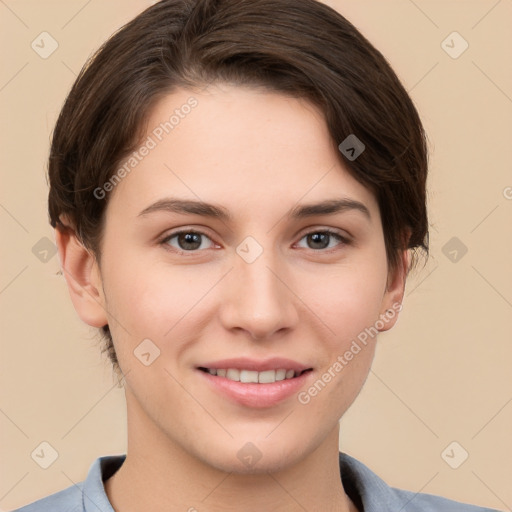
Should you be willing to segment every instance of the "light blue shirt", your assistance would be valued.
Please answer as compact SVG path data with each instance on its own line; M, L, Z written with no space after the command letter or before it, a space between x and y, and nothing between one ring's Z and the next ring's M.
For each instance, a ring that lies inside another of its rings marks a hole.
M366 466L347 454L340 452L339 457L343 485L346 492L361 512L498 512L497 510L469 505L433 495L402 490L390 487ZM125 460L126 455L100 457L93 462L87 476L84 481L18 509L12 512L114 512L105 491L103 482L115 473Z

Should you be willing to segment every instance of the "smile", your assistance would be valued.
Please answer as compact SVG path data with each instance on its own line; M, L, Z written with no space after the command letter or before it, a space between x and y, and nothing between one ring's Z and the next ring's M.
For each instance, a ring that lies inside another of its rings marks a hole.
M199 367L200 370L214 376L223 377L232 381L246 383L255 383L266 384L295 378L306 372L311 371L310 369L299 371L284 368L275 370L256 371L252 370L231 368L225 369L207 368Z
M196 369L197 374L211 391L216 395L240 406L251 408L270 408L278 405L295 395L309 383L314 377L315 373L312 368L295 370L282 368L275 370L266 369L261 371L231 368L223 369L200 367Z

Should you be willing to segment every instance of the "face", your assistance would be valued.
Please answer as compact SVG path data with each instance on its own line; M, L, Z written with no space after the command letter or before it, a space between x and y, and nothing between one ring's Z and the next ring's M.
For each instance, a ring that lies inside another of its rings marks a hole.
M337 432L339 419L357 396L369 371L375 348L374 329L385 330L393 325L403 290L403 274L389 274L381 221L375 195L348 174L329 135L322 113L308 102L261 90L219 85L200 92L179 90L161 100L152 112L139 157L110 192L98 279L98 326L108 322L125 381L129 425L156 450L175 449L223 471L250 472L243 454L259 456L258 471L273 471L293 464ZM244 380L262 380L257 383L234 382L240 369ZM283 377L283 370L295 370L294 377L265 383ZM165 123L178 108L171 130ZM199 207L196 202L207 203L215 208Z

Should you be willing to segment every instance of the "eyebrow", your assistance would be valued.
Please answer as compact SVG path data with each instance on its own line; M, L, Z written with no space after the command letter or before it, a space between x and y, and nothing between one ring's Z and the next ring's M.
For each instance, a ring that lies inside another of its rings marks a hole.
M146 216L154 212L158 212L162 211L166 212L184 214L193 214L217 219L228 222L232 220L232 216L228 210L221 206L200 201L171 198L165 198L157 201L140 212L138 216ZM347 211L358 211L362 213L371 221L371 217L369 209L362 202L347 198L330 199L315 203L299 205L288 212L287 217L291 219L301 219L323 215L330 215L340 213Z

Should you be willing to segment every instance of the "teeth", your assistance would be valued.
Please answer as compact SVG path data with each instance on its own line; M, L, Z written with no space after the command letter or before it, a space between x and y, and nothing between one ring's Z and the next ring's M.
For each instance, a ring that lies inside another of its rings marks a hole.
M228 369L227 368L226 378L227 378L234 381L240 381L240 370L236 369L230 369L232 368Z
M275 380L278 381L284 380L286 377L286 370L284 369L279 369L275 371Z
M258 372L256 371L242 370L240 372L240 382L249 383L258 383Z
M276 381L276 371L274 370L267 370L269 371L265 371L259 372L258 378L258 382L261 383L272 383Z
M209 374L224 377L230 380L246 383L272 383L295 377L295 371L290 369L267 370L265 371L259 372L251 370L228 368L230 369L211 369L207 369ZM297 373L298 376L301 373Z

